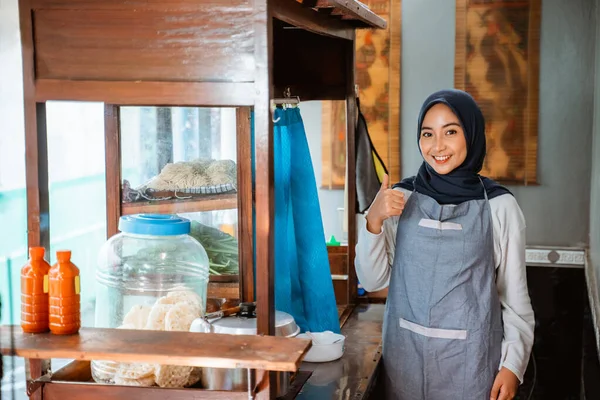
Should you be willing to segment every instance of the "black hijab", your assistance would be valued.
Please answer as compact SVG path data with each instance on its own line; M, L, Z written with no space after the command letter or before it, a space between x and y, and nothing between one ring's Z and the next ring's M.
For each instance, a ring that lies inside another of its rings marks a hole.
M415 189L420 193L432 197L440 204L458 204L467 201L485 198L480 179L485 187L489 199L508 193L511 194L509 190L489 178L480 177L479 173L482 168L486 152L485 121L482 113L475 101L467 92L451 89L435 92L426 99L419 114L417 132L417 141L419 142L423 120L428 110L435 105L441 103L447 105L458 118L463 129L467 145L467 157L461 165L446 175L439 175L425 160L422 164L416 177L407 178L395 185L411 191Z

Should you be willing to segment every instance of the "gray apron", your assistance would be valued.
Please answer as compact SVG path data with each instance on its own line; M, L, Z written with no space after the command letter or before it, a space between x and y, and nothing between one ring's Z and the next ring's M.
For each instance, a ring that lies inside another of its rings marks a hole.
M500 363L503 332L500 304L495 283L494 249L492 220L488 199L468 201L455 206L441 206L434 199L414 191L408 200L398 225L395 255L390 282L383 329L383 367L380 381L388 399L443 400L487 400Z

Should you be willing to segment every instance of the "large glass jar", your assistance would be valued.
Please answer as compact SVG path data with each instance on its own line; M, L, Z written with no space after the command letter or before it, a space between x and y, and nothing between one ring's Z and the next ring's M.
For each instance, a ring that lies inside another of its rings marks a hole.
M96 327L107 328L175 331L188 331L194 319L204 315L206 302L209 274L209 262L206 252L200 243L189 235L191 221L174 215L141 214L121 217L119 224L120 233L109 239L100 250L96 275L97 282L96 297ZM149 364L120 364L108 361L92 361L92 375L97 382L148 386L160 384L156 366ZM193 371L167 371L168 376L189 374ZM170 387L185 386L182 378ZM182 367L164 366L171 368L188 368Z

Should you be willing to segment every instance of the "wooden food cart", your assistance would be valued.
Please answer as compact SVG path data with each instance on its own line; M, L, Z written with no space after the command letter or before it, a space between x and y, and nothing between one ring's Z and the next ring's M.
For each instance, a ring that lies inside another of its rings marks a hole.
M310 342L274 337L274 187L272 100L286 92L306 100L346 100L348 177L354 177L355 84L354 80L355 28L384 28L387 23L357 0L105 0L19 0L24 79L27 198L28 206L28 245L49 248L49 206L46 119L47 100L93 101L105 103L106 203L108 237L116 233L119 216L147 212L176 213L238 208L240 276L213 278L209 285L209 296L257 302L257 336L228 336L180 332L144 332L143 340L131 331L83 328L78 336L23 335L19 327L1 327L1 351L29 359L28 395L34 399L85 398L205 398L210 399L275 398L274 371L297 371ZM236 107L237 119L237 194L212 195L183 200L127 204L122 202L120 111L121 106L153 106ZM92 359L210 367L247 368L250 377L248 391L236 392L102 385L90 382L89 363ZM356 277L353 267L355 239L355 180L348 179L348 250L337 274L347 275L342 287L336 286L337 302L344 308L356 303ZM70 358L77 360L61 370L49 373L47 359ZM250 135L252 109L255 133L255 177L253 186ZM256 277L253 268L253 245L256 252ZM9 344L8 337L14 336L14 349ZM253 228L253 209L257 217ZM342 315L349 316L349 307Z

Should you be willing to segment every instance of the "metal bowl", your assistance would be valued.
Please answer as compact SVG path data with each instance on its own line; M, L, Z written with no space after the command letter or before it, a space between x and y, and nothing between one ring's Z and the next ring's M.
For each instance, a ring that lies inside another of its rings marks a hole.
M256 335L257 331L256 318L252 318L236 316L230 316L212 322L213 333L219 333L239 335ZM275 317L275 322L276 336L290 337L294 337L298 335L300 330L294 319L290 314L276 310Z

